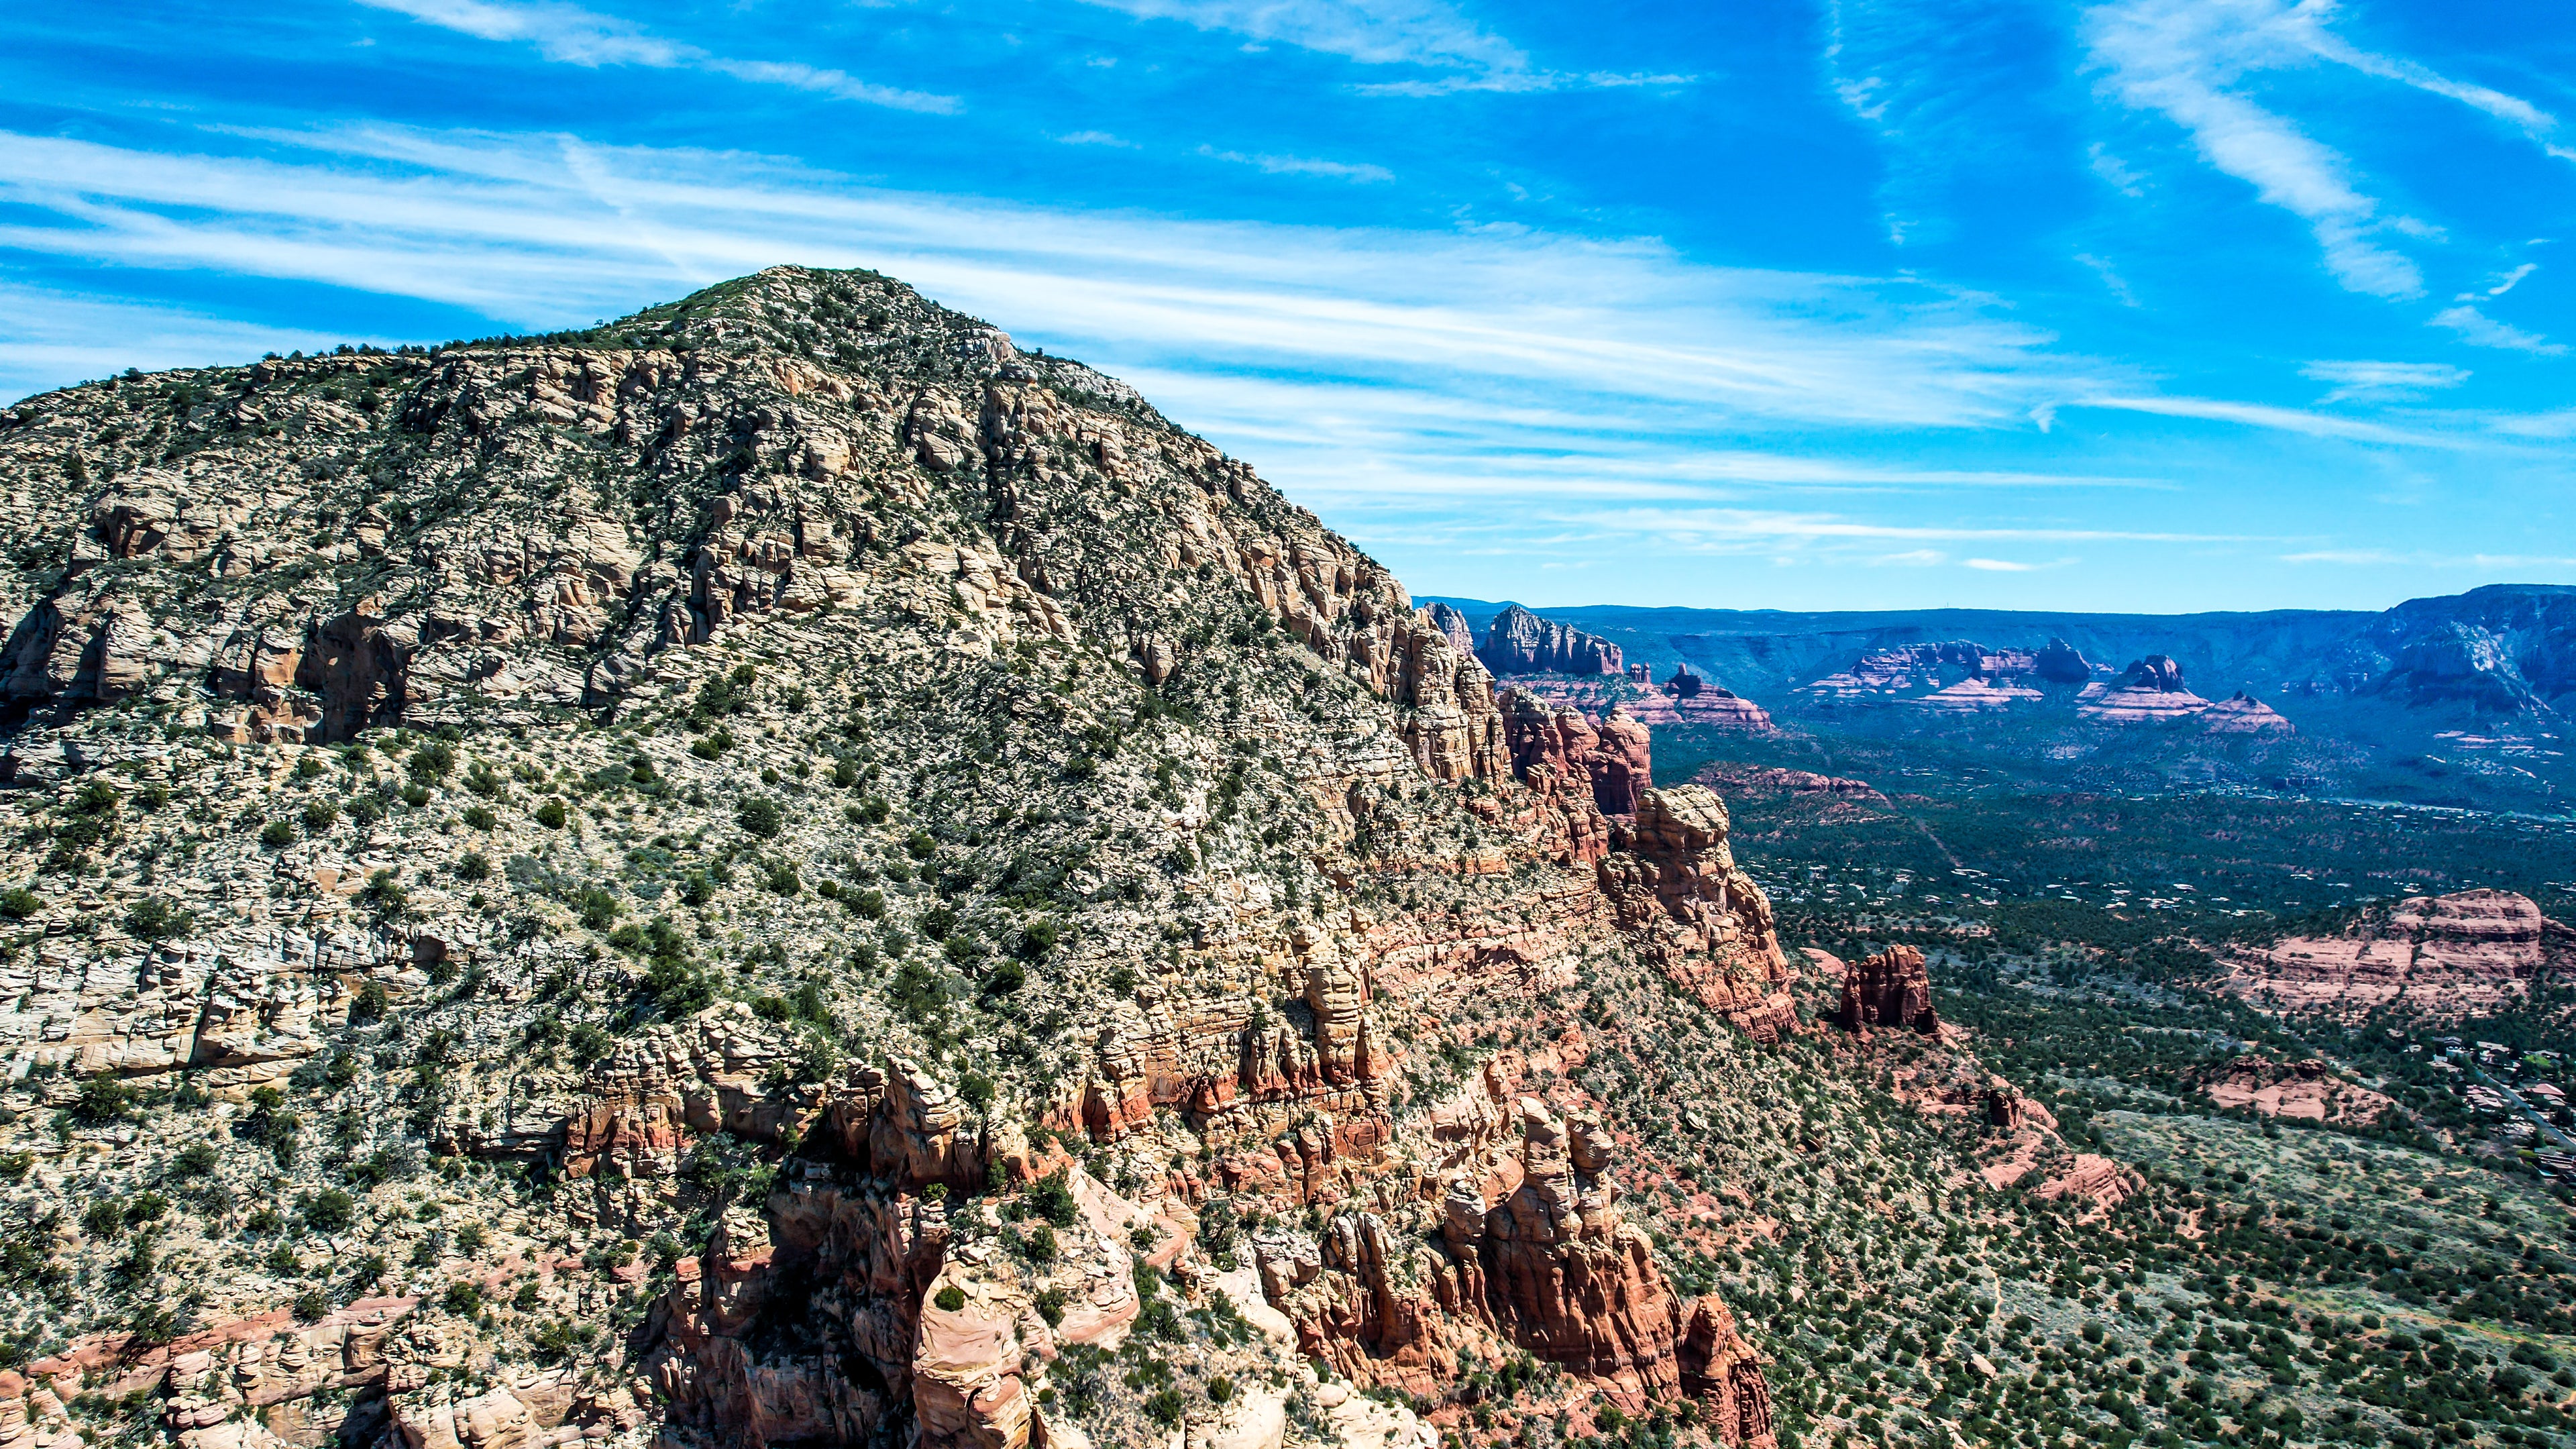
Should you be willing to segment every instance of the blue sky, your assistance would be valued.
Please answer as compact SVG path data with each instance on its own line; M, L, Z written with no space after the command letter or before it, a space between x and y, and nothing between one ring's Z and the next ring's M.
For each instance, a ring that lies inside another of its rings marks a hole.
M1467 0L1108 0L667 5L505 0L336 0L276 7L139 2L12 9L0 37L0 398L97 375L347 341L418 341L588 323L777 261L880 268L1039 345L1118 373L1391 564L1415 591L1537 601L1802 608L1950 605L2158 610L2379 605L2501 580L2576 582L2576 13L2502 0L2334 5L2276 0L1538 5Z

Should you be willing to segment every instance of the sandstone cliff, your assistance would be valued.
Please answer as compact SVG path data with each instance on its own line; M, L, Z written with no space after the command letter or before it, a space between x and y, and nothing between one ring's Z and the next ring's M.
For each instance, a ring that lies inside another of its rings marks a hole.
M2528 999L2537 986L2564 978L2576 956L2576 931L2544 917L2531 899L2508 891L2474 890L2438 897L2410 897L2359 919L2337 936L2287 938L2267 948L2235 950L2226 960L2221 987L2261 1008L2357 1020L2383 1008L2434 1023L2509 1008Z
M1624 676L1623 650L1597 637L1544 618L1515 603L1490 621L1477 654L1496 675L1547 673Z

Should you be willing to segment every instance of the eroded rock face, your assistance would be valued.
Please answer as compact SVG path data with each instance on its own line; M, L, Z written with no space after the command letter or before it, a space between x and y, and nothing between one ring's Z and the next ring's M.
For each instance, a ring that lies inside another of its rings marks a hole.
M2202 728L2213 734L2283 737L2298 733L2291 721L2248 693L2241 691L2224 700L2216 702L2200 714L2199 721Z
M2081 684L2089 681L2094 668L2080 651L2063 639L2054 636L2033 656L2033 671L2042 679L2055 684Z
M1650 789L1640 794L1629 851L1606 856L1598 866L1601 885L1621 925L1641 954L1758 1040L1774 1041L1799 1029L1787 990L1788 972L1766 895L1735 863L1727 841L1730 826L1722 801L1703 785L1686 785L1667 790Z
M1938 1036L1940 1029L1924 958L1918 947L1898 944L1846 967L1836 1023L1846 1031L1864 1035L1874 1029L1909 1031Z
M2114 725L2162 722L2197 715L2209 709L2212 703L2187 689L2179 665L2166 655L2149 655L2132 663L2117 681L2087 686L2079 697L2078 714L2085 718Z
M1541 697L1509 690L1503 696L1505 737L1515 776L1525 782L1553 779L1587 784L1595 807L1604 815L1634 814L1639 793L1651 784L1651 732L1647 726L1627 713L1624 705L1614 704L1597 723L1571 707L1550 710Z
M1623 1404L1664 1401L1684 1392L1702 1398L1721 1443L1758 1449L1773 1442L1769 1390L1758 1359L1720 1303L1679 1301L1654 1263L1650 1239L1619 1210L1615 1137L1597 1118L1559 1113L1535 1098L1510 1098L1491 1069L1463 1097L1443 1108L1434 1148L1437 1164L1410 1199L1385 1197L1331 1217L1320 1240L1282 1232L1255 1240L1264 1294L1294 1325L1301 1353L1326 1359L1355 1378L1402 1384L1432 1381L1482 1333L1593 1379Z
M1564 624L1550 621L1515 603L1492 619L1477 654L1496 675L1559 673L1583 675L1624 675L1624 654L1619 646Z
M2251 1056L2240 1058L2211 1074L2201 1087L2204 1094L2221 1107L2250 1109L2263 1115L2354 1126L2374 1125L2396 1104L2384 1094L2342 1079L2322 1060L2283 1062Z
M2576 948L2576 932L2544 917L2531 899L2512 892L2477 890L2436 897L2406 897L2382 916L2365 917L2340 937L2286 939L2265 950L2242 950L2229 957L2221 986L2260 1008L2292 1012L2319 1012L2339 1019L2356 1020L2377 1008L2396 1007L2432 1020L2453 1020L2470 1013L2503 1009L2527 999L2536 983L2563 975Z

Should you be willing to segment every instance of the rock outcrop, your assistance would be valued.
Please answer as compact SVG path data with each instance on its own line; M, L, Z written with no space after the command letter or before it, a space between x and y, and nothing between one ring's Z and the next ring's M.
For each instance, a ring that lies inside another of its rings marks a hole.
M2211 707L2211 702L2188 691L2178 664L2165 655L2148 655L2133 663L2116 681L2088 686L2080 695L2079 714L2090 720L2117 725L2163 722L2197 715Z
M2286 718L2266 704L2247 693L2240 691L2226 699L2216 702L2198 715L2201 728L2212 734L2269 737L2285 737L2297 734L2295 726Z
M1507 689L1501 698L1506 738L1514 775L1525 782L1546 774L1589 782L1593 802L1604 815L1633 815L1639 793L1651 785L1651 732L1617 703L1596 723L1569 706L1551 710L1540 696Z
M2284 1062L2256 1056L2241 1057L2212 1072L2201 1086L2202 1093L2220 1107L2251 1110L2263 1115L2357 1127L2376 1125L2396 1104L2389 1096L2341 1078L2321 1059Z
M2438 897L2411 897L2363 918L2337 937L2289 937L2266 949L2234 951L2226 960L2221 987L2260 1008L2354 1021L2383 1008L2428 1021L2454 1021L2465 1015L2508 1009L2526 1000L2538 983L2563 979L2576 959L2576 930L2544 917L2535 903L2519 893L2475 889Z
M1602 1385L1617 1401L1634 1406L1687 1394L1700 1398L1720 1442L1738 1449L1767 1449L1775 1442L1769 1389L1756 1354L1715 1299L1683 1304L1656 1265L1648 1234L1625 1219L1613 1167L1616 1138L1595 1117L1561 1114L1536 1098L1510 1098L1491 1068L1447 1110L1421 1199L1346 1210L1327 1221L1320 1241L1284 1231L1254 1240L1266 1295L1294 1324L1300 1351L1357 1378L1413 1384L1486 1333ZM1400 1229L1426 1218L1429 1243Z
M1549 673L1624 676L1624 654L1619 646L1574 628L1548 620L1517 604L1508 607L1490 622L1477 655L1497 676Z
M1874 1029L1914 1032L1937 1037L1942 1027L1933 1004L1925 959L1918 947L1897 945L1848 965L1845 971L1836 1022L1845 1031L1865 1036Z
M2033 673L2046 682L2061 685L2079 685L2090 681L2095 667L2081 652L2062 638L2052 636L2046 645L2033 655Z
M1667 790L1649 789L1641 794L1627 851L1608 856L1598 865L1602 884L1621 925L1643 957L1758 1040L1775 1041L1800 1029L1787 988L1789 975L1767 898L1735 863L1728 842L1730 824L1723 803L1703 785L1686 785Z

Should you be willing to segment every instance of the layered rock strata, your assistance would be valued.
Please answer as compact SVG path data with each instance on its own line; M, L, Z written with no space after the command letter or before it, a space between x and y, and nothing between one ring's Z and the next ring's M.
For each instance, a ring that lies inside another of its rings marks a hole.
M2563 978L2576 954L2576 931L2543 916L2535 902L2515 892L2477 890L2436 897L2410 897L2332 937L2289 937L2265 949L2235 951L2226 960L2222 988L2265 1010L2320 1013L2356 1021L2376 1010L2393 1009L2436 1022L2510 1008L2528 999L2537 984Z
M1477 654L1495 675L1558 673L1581 675L1625 675L1624 654L1619 646L1570 626L1550 621L1517 604L1508 607L1489 622Z
M1942 1027L1933 1004L1925 959L1918 947L1897 945L1847 966L1842 982L1841 1001L1834 1021L1845 1031L1866 1036L1872 1029L1910 1031L1937 1037Z

